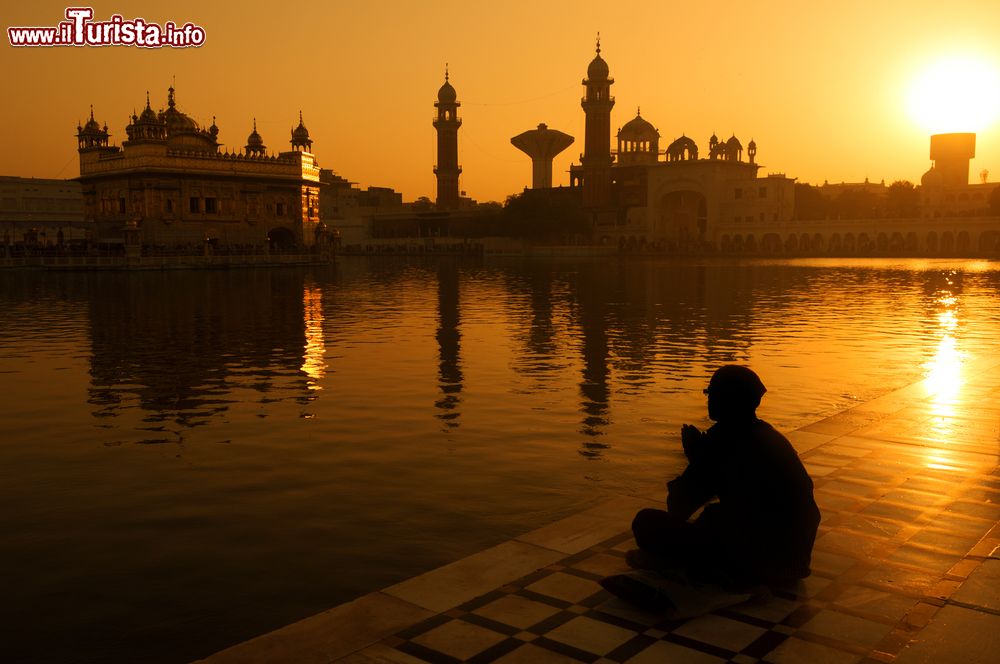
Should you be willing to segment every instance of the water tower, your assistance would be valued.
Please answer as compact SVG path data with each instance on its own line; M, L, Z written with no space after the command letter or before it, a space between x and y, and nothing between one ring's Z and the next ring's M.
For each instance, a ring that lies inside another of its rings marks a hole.
M969 184L969 178L970 160L975 157L976 133L951 133L931 135L930 140L930 157L934 162L934 169L941 174L941 183L948 186L965 186Z
M533 174L532 183L532 189L552 188L552 164L554 157L563 151L575 141L573 137L557 130L549 129L543 122L535 129L527 131L510 139L513 145L531 157Z

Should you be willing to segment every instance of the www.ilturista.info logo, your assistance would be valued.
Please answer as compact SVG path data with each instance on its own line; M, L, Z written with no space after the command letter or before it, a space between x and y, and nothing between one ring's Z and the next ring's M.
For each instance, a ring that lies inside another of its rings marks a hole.
M133 46L145 48L172 47L176 48L199 47L205 43L206 35L204 28L189 22L179 27L173 21L161 25L138 18L126 20L119 14L112 15L108 21L93 21L94 12L91 7L68 7L65 11L66 20L53 27L9 27L7 31L10 45L16 47L89 46Z

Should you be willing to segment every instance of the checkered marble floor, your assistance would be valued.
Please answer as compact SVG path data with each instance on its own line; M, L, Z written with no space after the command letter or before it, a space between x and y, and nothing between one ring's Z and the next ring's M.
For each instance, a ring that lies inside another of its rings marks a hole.
M814 664L849 662L1000 662L1000 375L994 362L969 373L960 390L943 395L925 381L788 434L814 480L822 520L814 551L812 576L765 597L690 620L667 620L635 609L600 588L598 579L627 570L623 555L635 544L626 529L638 508L661 504L663 496L623 497L483 552L213 656L211 662L473 662L807 662Z

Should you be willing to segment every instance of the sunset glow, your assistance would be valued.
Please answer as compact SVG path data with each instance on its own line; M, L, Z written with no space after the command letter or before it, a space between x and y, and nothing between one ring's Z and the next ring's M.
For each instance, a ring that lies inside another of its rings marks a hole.
M1000 118L1000 73L995 65L983 58L967 56L955 56L938 60L915 77L911 85L908 103L909 112L915 121L929 133L964 132L976 132L988 129Z
M224 149L241 149L255 123L269 151L287 149L289 132L302 109L319 163L361 186L393 187L408 201L435 194L435 133L430 121L447 62L461 107L462 127L459 136L460 189L477 201L500 201L531 184L532 160L509 143L511 138L544 123L575 138L574 146L558 154L552 166L553 185L567 185L569 164L578 162L583 144L582 85L597 31L614 80L611 134L635 117L637 107L661 134L661 149L683 134L695 140L704 152L713 133L759 144L758 163L807 183L918 180L928 167L927 139L935 131L977 131L976 152L969 172L1000 172L995 73L1000 63L995 27L1000 24L1000 3L981 0L948 3L914 0L905 7L852 2L828 8L799 3L675 5L642 1L623 13L595 0L538 4L519 0L488 9L457 2L296 3L296 12L310 34L281 29L288 9L270 2L208 3L178 0L168 5L146 2L95 5L95 20L107 20L114 12L160 24L190 21L206 30L204 46L184 49L144 49L118 46L0 49L9 102L0 109L5 149L0 156L0 174L62 178L78 176L74 131L93 105L98 122L108 122L112 143L121 144L132 109L142 110L148 89L154 111L166 107L166 88L174 81L179 108L205 127L216 121ZM64 14L66 4L41 0L7 7L5 26L53 26ZM740 57L714 43L719 34L704 27L724 25ZM993 112L987 111L988 75L993 76ZM954 54L968 54L969 66L949 65ZM962 102L938 80L973 98Z

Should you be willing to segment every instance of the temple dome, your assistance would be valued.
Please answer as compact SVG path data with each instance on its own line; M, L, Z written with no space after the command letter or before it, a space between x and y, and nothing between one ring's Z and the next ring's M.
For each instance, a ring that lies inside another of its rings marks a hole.
M658 137L659 133L654 126L643 118L637 111L637 116L624 125L619 131L618 136L623 139L634 140L647 140L653 137Z
M599 51L588 67L587 72L588 79L597 80L607 79L609 75L609 67L605 60L601 57Z
M454 103L457 99L457 93L453 86L448 82L447 77L445 83L440 88L438 92L438 101L444 103Z
M303 122L302 114L300 110L300 121L297 127L292 130L292 136L293 140L308 141L309 137L309 133Z
M253 124L253 130L249 135L247 141L247 149L264 149L264 144L263 139L257 130L255 118Z
M933 166L921 177L921 185L924 187L940 187L943 183L944 179L942 173Z

